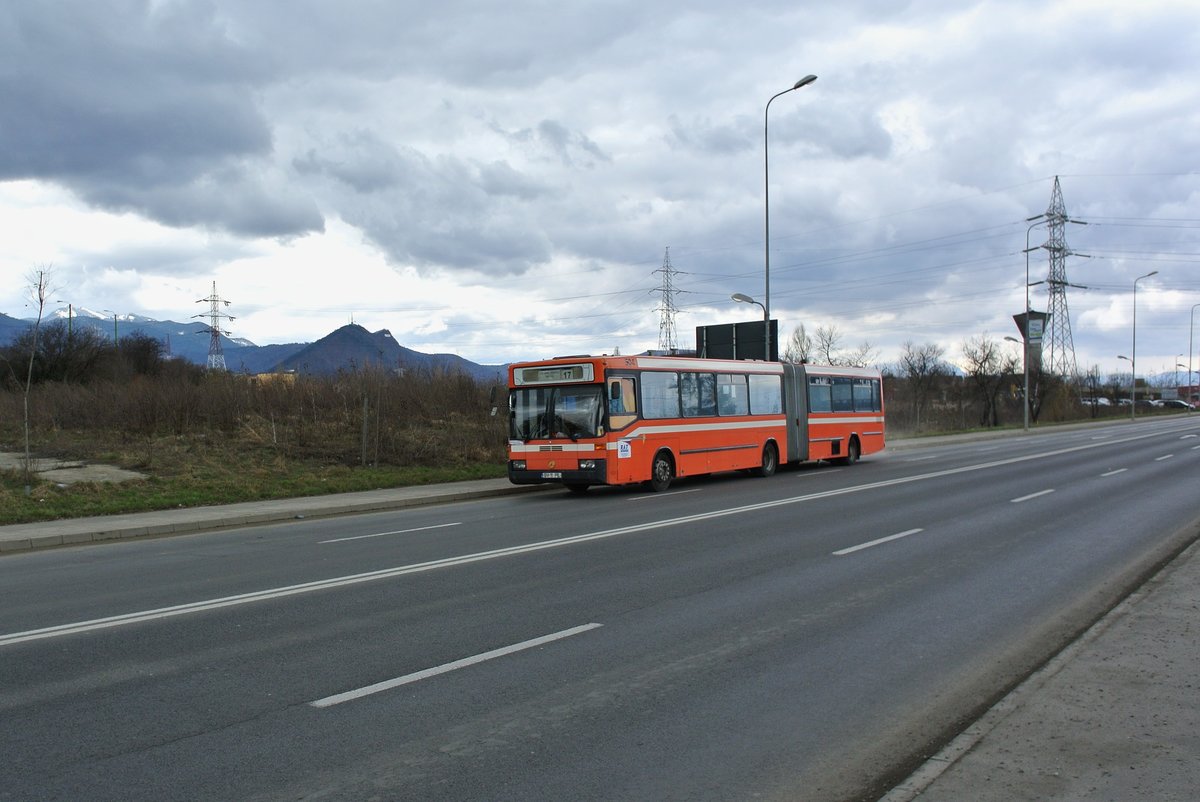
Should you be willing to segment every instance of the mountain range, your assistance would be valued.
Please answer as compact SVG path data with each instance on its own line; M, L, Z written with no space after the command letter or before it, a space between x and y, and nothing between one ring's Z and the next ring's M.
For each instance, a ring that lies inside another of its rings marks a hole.
M405 371L442 371L465 374L480 382L503 381L507 365L481 365L452 354L425 354L400 345L387 329L372 333L358 324L348 324L311 343L293 343L259 346L246 339L220 336L227 369L234 372L253 373L292 371L300 373L329 374L371 365ZM44 321L69 320L69 325L94 329L107 338L120 337L139 332L162 342L168 355L202 365L206 364L211 337L209 325L199 322L160 321L136 315L106 315L80 308L65 308L47 313ZM7 345L36 321L19 319L0 313L0 346Z

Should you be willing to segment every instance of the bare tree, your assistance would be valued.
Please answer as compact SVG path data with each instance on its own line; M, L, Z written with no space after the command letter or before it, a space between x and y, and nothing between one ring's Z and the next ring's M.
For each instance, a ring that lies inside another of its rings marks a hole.
M818 327L813 340L813 349L815 357L820 363L830 365L840 365L840 352L843 335L836 325L831 325Z
M867 341L864 341L854 350L839 356L840 364L846 366L864 368L871 366L879 361L879 351Z
M23 392L24 434L24 466L25 492L26 496L31 495L32 485L32 459L30 441L30 425L29 400L33 377L34 365L38 349L38 336L46 306L54 290L50 286L52 272L49 266L42 266L31 271L26 277L29 297L37 309L37 315L33 330L32 340Z
M809 361L812 351L812 341L802 323L794 329L784 350L782 361L797 364L802 364Z
M966 363L966 372L975 388L977 396L981 403L980 424L984 426L995 426L999 425L998 399L1006 378L1014 374L1019 363L1016 357L1004 354L1001 344L984 333L965 341L962 346L962 352Z
M917 347L911 340L905 342L899 364L900 373L907 379L911 395L912 410L916 427L920 429L922 416L928 404L933 389L940 378L950 373L950 367L944 362L945 348L932 342Z

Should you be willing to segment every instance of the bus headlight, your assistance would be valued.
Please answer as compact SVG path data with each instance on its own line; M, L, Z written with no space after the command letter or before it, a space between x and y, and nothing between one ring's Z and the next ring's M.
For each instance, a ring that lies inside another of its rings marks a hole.
M593 470L597 467L596 460L589 459L585 460L580 460L578 464L579 469L584 470Z
M511 463L512 468L515 470L526 470L526 460L513 460Z

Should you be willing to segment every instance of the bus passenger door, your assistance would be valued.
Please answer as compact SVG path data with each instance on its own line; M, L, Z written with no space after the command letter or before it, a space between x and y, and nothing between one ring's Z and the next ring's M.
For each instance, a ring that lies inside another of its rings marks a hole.
M625 484L637 481L635 466L636 454L640 451L633 439L621 437L623 432L630 432L638 418L636 379L632 376L609 375L606 380L609 446L606 452L609 482L613 484Z

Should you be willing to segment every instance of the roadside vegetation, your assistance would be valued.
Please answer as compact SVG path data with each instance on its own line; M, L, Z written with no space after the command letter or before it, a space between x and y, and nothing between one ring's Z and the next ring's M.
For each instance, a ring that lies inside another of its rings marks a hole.
M322 378L287 374L259 378L205 369L164 355L161 342L135 333L115 344L88 330L71 332L59 321L41 328L27 400L33 454L40 457L109 464L147 474L148 479L116 484L87 482L63 485L34 476L27 496L25 471L0 471L0 524L69 517L361 490L504 476L505 417L491 415L491 390L462 375L397 373L369 367ZM22 452L24 432L25 377L17 368L27 363L33 334L0 351L0 451Z
M113 465L145 474L147 479L124 482L59 484L23 470L0 470L0 524L351 491L505 476L506 421L503 388L480 385L464 375L388 371L373 367L344 371L333 376L273 375L255 377L206 369L168 356L161 342L135 332L115 343L90 330L72 331L66 322L44 323L0 351L0 451L22 453L27 436L34 456ZM963 344L959 368L952 368L940 346L906 343L900 361L884 369L889 438L1021 425L1023 380L1018 353L982 335ZM1128 416L1128 407L1080 404L1078 388L1037 373L1031 379L1032 423ZM817 360L853 365L873 355L869 344L848 352L837 349L837 332L824 332ZM1104 385L1093 378L1087 396L1120 395L1119 376Z

